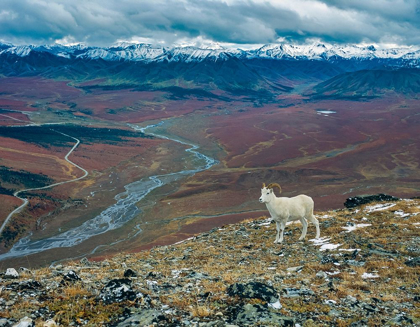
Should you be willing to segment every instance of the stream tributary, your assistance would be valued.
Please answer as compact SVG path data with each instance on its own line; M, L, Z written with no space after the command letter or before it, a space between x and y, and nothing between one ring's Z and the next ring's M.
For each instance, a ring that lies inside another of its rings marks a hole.
M61 248L65 247L70 248L79 244L93 237L119 228L137 216L141 214L142 210L137 204L155 189L180 179L211 168L218 161L199 152L199 146L183 141L173 137L160 135L152 132L154 128L161 126L165 123L161 123L140 127L136 125L130 125L130 127L136 130L149 135L182 144L188 147L185 151L192 154L192 159L197 166L192 169L188 169L170 173L150 176L129 184L125 186L125 191L115 196L116 203L107 208L98 215L79 226L51 237L39 240L32 240L30 235L24 237L14 244L12 248L6 253L0 255L0 261L7 259L20 257L38 253L56 248Z

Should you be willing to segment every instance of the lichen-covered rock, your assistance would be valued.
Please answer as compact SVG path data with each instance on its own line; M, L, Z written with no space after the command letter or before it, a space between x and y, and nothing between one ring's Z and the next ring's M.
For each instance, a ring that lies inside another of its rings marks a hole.
M0 318L0 327L8 327L12 325L12 324L8 319L4 318Z
M242 306L238 306L233 308L228 322L233 323L239 326L295 326L294 318L287 317L277 312L270 310L267 305L255 304L246 304Z
M406 261L405 263L407 266L414 267L420 266L420 257L417 257Z
M72 270L70 270L70 271L64 274L63 278L60 283L62 285L68 285L74 283L78 281L81 281L81 278Z
M245 284L237 283L233 284L229 287L227 291L230 296L237 296L241 298L252 298L259 299L265 301L269 303L274 303L278 301L278 297L277 292L273 287L263 283L259 282L250 282Z
M107 304L113 303L117 303L129 300L130 301L134 301L137 297L142 297L142 293L137 293L132 289L131 284L131 280L126 278L121 279L114 279L109 282L101 291L99 297L100 300Z
M306 296L310 296L314 295L314 292L312 290L303 288L302 289L294 288L284 288L282 291L285 297L295 297Z
M165 322L166 320L165 316L159 311L158 310L150 309L146 309L141 312L130 317L117 325L117 327L141 326L147 326L155 324L153 323L158 323Z
M20 291L18 292L36 291L42 289L42 284L37 281L31 279L29 280L25 280L18 283L19 282L14 282L10 284L9 284L5 287L7 290Z

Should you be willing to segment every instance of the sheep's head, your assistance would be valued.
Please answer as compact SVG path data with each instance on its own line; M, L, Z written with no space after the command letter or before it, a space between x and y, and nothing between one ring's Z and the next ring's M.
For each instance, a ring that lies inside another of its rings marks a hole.
M270 202L273 197L275 196L274 193L273 189L274 187L278 187L281 193L281 188L279 184L275 183L270 183L270 184L266 186L265 183L263 183L261 191L261 196L259 199L260 203L266 203Z

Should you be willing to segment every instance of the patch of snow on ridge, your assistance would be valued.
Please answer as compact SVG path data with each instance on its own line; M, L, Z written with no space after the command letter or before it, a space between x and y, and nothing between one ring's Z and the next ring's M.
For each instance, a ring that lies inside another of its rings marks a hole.
M342 245L343 244L338 244L328 243L328 241L332 238L326 237L321 237L323 238L313 239L308 240L312 242L313 242L315 246L320 246L320 251L331 250L335 249Z
M373 225L371 224L353 224L355 225L349 226L341 227L347 231L345 232L350 232L355 230L361 228L367 227Z
M371 206L367 206L366 205L365 210L370 213L371 212L381 211L386 210L396 205L396 203L382 203Z
M410 216L410 213L405 213L405 212L401 210L398 210L394 212L394 214L403 218L406 217Z
M366 273L366 272L361 276L363 279L378 278L381 277L377 274L371 273Z
M329 244L324 244L320 247L320 251L331 250L335 249L341 246L343 244L333 244L327 243Z
M281 309L282 307L281 303L279 302L281 301L278 301L274 303L269 303L268 306L274 309Z
M326 214L322 216L318 215L315 215L317 219L323 219L332 218L332 216L327 214Z

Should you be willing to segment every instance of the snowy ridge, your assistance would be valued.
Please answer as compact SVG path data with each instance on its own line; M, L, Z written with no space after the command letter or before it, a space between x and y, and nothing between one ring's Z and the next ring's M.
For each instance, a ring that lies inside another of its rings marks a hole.
M230 58L249 59L299 60L315 60L326 61L339 59L346 60L371 60L375 59L388 60L399 60L408 62L415 66L420 63L420 49L408 48L378 49L374 46L340 45L317 43L301 45L283 43L266 45L254 50L246 50L226 48L218 45L203 47L196 47L190 46L169 48L147 44L139 44L123 42L110 47L90 47L80 44L67 46L63 45L53 45L37 46L31 45L15 46L3 43L0 44L0 54L12 54L23 58L34 52L46 52L56 56L67 58L100 59L107 61L178 62L198 62L206 60L215 61L224 61Z

